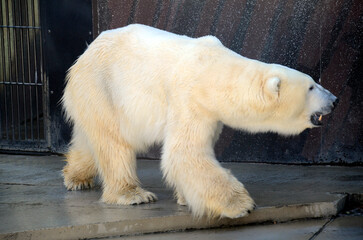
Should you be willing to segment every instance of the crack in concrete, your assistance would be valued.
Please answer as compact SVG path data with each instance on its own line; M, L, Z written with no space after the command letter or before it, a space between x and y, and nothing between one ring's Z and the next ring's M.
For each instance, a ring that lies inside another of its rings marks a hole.
M351 193L343 192L345 193L339 192L334 192L330 194L339 194L346 195L347 200L345 201L344 205L343 210L337 213L337 214L333 216L310 238L308 239L310 240L314 240L327 226L329 224L335 220L336 219L340 217L341 212L345 211L344 210L351 209L358 206L362 204L363 194L361 193Z
M313 234L314 235L310 238L309 239L309 240L313 240L314 239L324 230L327 225L336 219L336 216L332 216L317 232Z
M16 185L31 186L43 186L41 185L32 184L22 183L0 183L0 185ZM46 186L50 186L52 185L48 185Z

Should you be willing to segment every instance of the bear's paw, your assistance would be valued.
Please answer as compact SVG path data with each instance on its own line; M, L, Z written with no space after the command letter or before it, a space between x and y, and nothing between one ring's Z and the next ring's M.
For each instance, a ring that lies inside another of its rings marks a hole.
M248 216L251 212L253 210L256 208L256 204L255 204L253 199L251 198L247 192L243 193L239 192L240 193L236 193L229 197L229 199L228 204L223 207L222 206L221 213L220 212L221 217L236 218L238 218Z

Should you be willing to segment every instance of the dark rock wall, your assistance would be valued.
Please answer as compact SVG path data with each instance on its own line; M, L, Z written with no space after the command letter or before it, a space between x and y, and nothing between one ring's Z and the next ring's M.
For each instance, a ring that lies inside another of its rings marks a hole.
M297 136L287 138L270 133L260 134L250 134L225 128L216 146L216 157L222 161L243 161L297 163L363 163L363 136L362 131L363 103L362 96L363 50L363 2L359 0L245 0L204 0L199 1L188 0L93 0L93 20L94 36L105 30L125 26L131 23L141 23L176 33L196 37L210 34L219 38L224 45L245 56L267 62L283 64L309 74L317 81L321 77L321 84L341 99L340 103L334 113L324 119L324 127L308 130ZM157 146L144 156L151 158L158 158L159 154Z

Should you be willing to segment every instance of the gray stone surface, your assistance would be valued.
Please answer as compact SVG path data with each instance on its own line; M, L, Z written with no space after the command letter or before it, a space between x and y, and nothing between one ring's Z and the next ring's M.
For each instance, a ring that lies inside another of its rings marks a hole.
M356 240L362 240L363 238L363 216L343 216L345 217L340 217L336 219L328 224L326 226L321 233L317 236L316 240L339 240L343 239Z
M263 225L245 226L232 228L228 228L205 230L186 231L182 232L163 233L117 238L115 240L170 240L168 239L179 240L189 239L198 240L218 240L225 239L231 240L235 239L242 240L280 240L284 239L299 240L308 240L329 220L310 220L308 221L304 221L275 224Z
M138 160L138 168L139 177L145 188L156 193L160 199L156 203L133 206L122 206L102 204L99 200L102 191L99 186L92 190L70 192L65 189L62 182L61 170L65 163L63 157L53 156L32 156L0 155L0 238L21 239L68 239L115 236L189 229L197 229L224 226L232 226L270 221L287 221L295 219L318 217L325 217L334 215L342 208L345 198L343 193L362 192L363 180L363 167L296 166L257 164L227 163L222 165L230 169L245 185L258 205L258 209L247 217L233 220L225 219L208 221L204 219L196 220L190 214L187 207L179 206L172 198L172 192L164 186L158 161Z

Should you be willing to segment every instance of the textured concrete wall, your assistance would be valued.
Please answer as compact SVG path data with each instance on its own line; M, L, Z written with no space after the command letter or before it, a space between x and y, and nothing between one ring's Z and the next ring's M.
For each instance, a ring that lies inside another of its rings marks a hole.
M283 64L309 74L316 80L321 79L321 84L341 99L335 112L324 120L324 127L316 129L307 130L298 136L286 138L273 134L259 134L253 135L225 128L216 147L217 158L223 161L249 161L268 162L349 163L358 162L363 163L362 104L362 76L363 2L359 0L246 0L203 0L199 1L191 0L93 0L94 33L95 37L104 30L120 27L133 23L141 23L180 34L197 37L209 34L217 36L224 45L245 56L267 62ZM158 152L156 148L145 155L151 158L158 158Z

